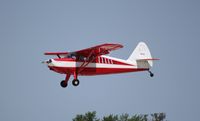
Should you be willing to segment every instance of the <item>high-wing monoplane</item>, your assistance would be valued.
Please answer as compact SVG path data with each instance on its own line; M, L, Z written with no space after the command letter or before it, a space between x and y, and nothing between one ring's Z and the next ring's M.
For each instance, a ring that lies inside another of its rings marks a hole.
M148 71L151 77L155 76L154 75L150 70L150 69L153 65L153 61L159 59L152 58L151 54L148 47L144 42L140 42L132 53L127 60L120 59L108 56L107 54L108 54L112 51L119 49L123 47L121 44L113 44L107 43L84 49L72 52L46 52L43 54L47 55L58 56L55 58L50 59L42 62L46 63L49 69L55 72L66 75L65 79L60 82L61 87L65 88L66 87L67 87L70 76L73 75L73 78L72 83L74 86L78 86L79 84L78 76L89 76L96 75L113 74L130 72L147 71Z

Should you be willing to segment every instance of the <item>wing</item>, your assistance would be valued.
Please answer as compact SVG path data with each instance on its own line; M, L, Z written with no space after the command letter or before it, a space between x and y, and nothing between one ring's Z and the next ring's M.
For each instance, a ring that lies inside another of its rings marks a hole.
M118 44L111 44L105 43L107 44L103 44L92 47L77 51L73 52L45 52L44 55L54 55L59 57L60 59L60 56L65 56L71 53L75 54L76 56L80 56L89 57L91 53L94 56L98 56L108 54L110 53L110 51L116 50L123 47L122 45Z
M59 57L60 59L61 57L62 56L67 56L65 55L69 54L69 52L45 52L44 55L54 55Z
M73 52L76 53L78 55L85 56L83 57L87 57L92 53L94 56L98 56L108 54L110 53L110 51L116 50L123 47L122 45L118 44L113 44L105 43L107 44L103 44L92 47L77 51Z

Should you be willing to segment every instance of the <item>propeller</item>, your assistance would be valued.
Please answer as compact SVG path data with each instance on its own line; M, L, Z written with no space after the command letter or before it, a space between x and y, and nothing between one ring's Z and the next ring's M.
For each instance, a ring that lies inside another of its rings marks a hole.
M46 61L42 61L42 63L47 63L48 64L52 62L52 60L50 59Z

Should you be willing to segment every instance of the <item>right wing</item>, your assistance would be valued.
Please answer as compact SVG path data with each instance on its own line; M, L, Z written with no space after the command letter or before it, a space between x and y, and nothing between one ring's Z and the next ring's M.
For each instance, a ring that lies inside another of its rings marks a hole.
M118 44L111 44L105 43L107 44L103 44L88 48L72 52L45 52L44 55L54 55L59 57L60 59L62 55L64 57L71 53L72 54L76 55L77 56L83 56L87 58L91 56L98 56L108 54L110 53L110 51L116 50L123 47L122 45Z
M103 44L88 48L73 52L73 53L77 53L75 54L83 56L86 57L88 57L90 53L91 53L96 56L98 56L108 54L110 53L110 51L116 50L123 47L122 45L118 44L111 44L105 43L107 44Z

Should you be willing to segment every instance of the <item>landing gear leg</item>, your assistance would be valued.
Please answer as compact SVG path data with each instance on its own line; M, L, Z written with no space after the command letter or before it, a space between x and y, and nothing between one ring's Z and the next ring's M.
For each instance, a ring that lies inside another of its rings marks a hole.
M153 77L154 75L149 69L148 71L150 75L150 77Z
M70 74L66 74L66 77L64 81L63 79L60 83L61 87L66 88L68 84L68 81L70 77Z

